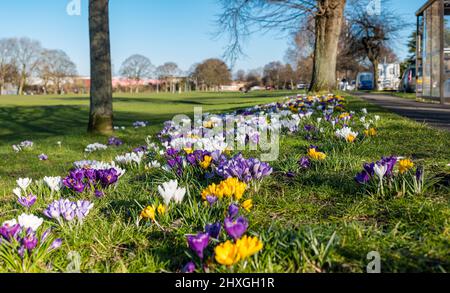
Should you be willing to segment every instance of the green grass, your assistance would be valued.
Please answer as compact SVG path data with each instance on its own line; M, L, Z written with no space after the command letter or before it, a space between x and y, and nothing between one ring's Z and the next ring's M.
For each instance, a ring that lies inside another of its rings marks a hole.
M264 181L260 191L252 194L256 206L249 216L252 231L256 232L266 244L264 249L248 266L239 265L233 270L241 272L365 272L368 261L366 257L369 252L378 251L381 255L383 272L435 272L450 271L450 174L446 164L450 163L450 133L436 130L403 118L353 97L348 97L350 111L366 107L370 113L382 116L378 136L361 144L336 148L332 141L322 139L313 143L320 146L329 156L327 162L318 168L299 173L294 179L286 177L284 172L297 170L297 159L303 156L311 142L304 139L304 135L287 135L282 138L280 159L271 163L275 170L274 175ZM184 235L201 230L208 216L187 207L166 219L164 233L155 226L139 227L135 226L135 217L141 211L136 202L146 205L156 198L156 186L167 179L162 173L127 172L117 190L110 192L104 200L95 200L96 208L82 227L59 230L65 243L52 260L54 270L64 270L69 263L67 259L68 252L75 251L81 254L81 270L86 272L171 272L179 270L188 260ZM0 211L0 222L14 217L22 212L15 202L11 190L17 177L65 176L73 162L84 158L83 150L88 143L98 142L106 143L107 138L86 135L84 130L87 123L88 101L86 97L37 97L0 97ZM200 106L206 111L226 112L252 105L276 101L288 93L218 94L197 93L185 95L139 95L115 97L116 125L128 125L127 129L116 134L127 143L123 147L89 155L88 159L111 161L115 156L143 144L145 137L161 129L161 123L176 114L193 112L193 107ZM376 160L387 155L407 156L424 165L430 176L437 178L434 187L421 196L396 196L383 198L366 195L352 178L360 171L362 163ZM32 139L36 145L32 151L14 154L10 145L26 139ZM131 128L130 124L137 120L149 120L152 127L136 130ZM42 198L33 210L36 215L50 202L52 198ZM195 196L201 189L188 181L189 190ZM51 159L41 163L36 156L45 152ZM62 141L62 148L57 147L57 141ZM0 264L0 271L7 270Z

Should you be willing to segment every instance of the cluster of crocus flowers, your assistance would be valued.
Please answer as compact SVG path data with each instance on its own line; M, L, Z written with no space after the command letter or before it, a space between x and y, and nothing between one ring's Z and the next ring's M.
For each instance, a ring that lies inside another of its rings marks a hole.
M240 261L244 260L256 254L263 249L263 244L261 240L256 237L243 236L243 237L235 242L229 240L215 247L215 259L219 264L227 266L232 266L236 264Z
M217 184L212 184L202 191L202 199L205 201L212 201L208 198L214 197L218 199L227 198L231 198L237 201L241 200L247 188L247 184L243 182L239 181L239 179L235 178L229 178Z
M29 193L29 189L32 183L32 179L28 178L21 178L16 181L18 187L14 188L13 192L16 196L19 204L24 207L29 209L30 208L35 204L37 200L37 196L30 192Z
M242 156L242 154L240 154L228 160L224 160L220 162L216 170L218 175L224 178L228 178L232 177L237 178L241 181L247 183L254 181L260 181L266 177L271 175L274 169L267 163L262 162L257 159L253 158L247 159Z
M33 251L43 246L49 239L51 233L51 229L48 229L38 236L38 232L44 220L33 215L22 214L18 218L18 220L14 219L4 222L0 227L0 247L4 242L14 246L14 248L22 260L23 260L26 255L32 255ZM55 239L48 247L48 253L60 247L62 243L62 239Z
M376 129L372 127L372 128L367 129L364 131L364 135L367 137L375 137L377 135L377 131Z
M124 144L122 140L116 137L110 137L108 140L108 146L116 146L116 147L120 146Z
M162 216L165 214L167 209L165 205L159 204L158 206L154 205L146 207L141 213L140 216L141 219L156 221L156 217L157 215Z
M308 150L308 157L313 160L318 161L322 161L326 159L327 155L324 153L319 151L318 148L314 147L310 147Z
M120 173L114 168L102 170L98 170L85 168L83 169L77 169L70 172L69 176L63 179L63 184L68 188L78 193L82 193L87 190L91 190L94 189L96 196L100 195L104 195L103 192L98 192L111 186L117 183L120 176Z
M353 131L352 130L352 129L348 127L344 127L344 128L337 130L335 133L338 138L341 138L345 140L350 143L354 142L358 136L358 133Z
M44 215L50 219L54 219L61 223L64 219L64 221L71 222L76 220L81 223L87 217L94 206L94 204L89 201L81 200L74 202L67 199L61 199L56 201L55 201L48 206L46 210L43 211Z
M178 182L177 180L171 180L171 181L161 184L163 185L158 186L158 191L161 196L163 199L166 205L169 205L171 201L173 201L178 204L180 204L183 200L185 196L186 192L186 188L179 187Z

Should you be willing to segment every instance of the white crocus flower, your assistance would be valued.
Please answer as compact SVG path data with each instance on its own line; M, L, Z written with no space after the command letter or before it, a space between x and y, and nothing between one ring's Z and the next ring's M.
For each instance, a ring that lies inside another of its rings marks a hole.
M16 181L18 186L24 191L26 191L27 188L31 185L32 181L32 179L28 178L20 178Z
M387 167L388 166L384 165L375 164L374 169L375 174L382 180L386 174L387 172Z
M45 183L50 189L53 192L57 192L61 190L62 185L62 181L61 177L57 176L59 177L44 177L44 179L43 179Z
M168 205L169 204L171 200L173 200L177 203L181 203L183 200L186 193L186 188L179 188L178 185L178 181L176 180L172 180L170 181L162 184L162 186L158 186L158 189L159 193L162 197L166 205Z
M18 187L13 189L13 193L19 198L23 197L22 196L22 189Z
M18 224L16 219L11 219L13 220L5 221L2 225L2 227L13 227L17 225Z
M375 121L378 121L382 118L378 115L375 115L374 117Z
M22 227L26 229L30 229L34 231L37 231L40 226L42 225L43 221L44 220L33 215L23 214L18 217L18 222L20 225Z
M161 164L157 161L155 161L157 160L153 161L148 164L148 168L150 169L154 169L161 168Z

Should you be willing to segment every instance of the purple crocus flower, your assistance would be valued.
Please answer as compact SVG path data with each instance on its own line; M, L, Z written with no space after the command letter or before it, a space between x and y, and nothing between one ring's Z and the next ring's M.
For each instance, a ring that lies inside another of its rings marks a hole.
M355 178L356 182L358 182L360 184L366 184L370 181L371 177L369 175L366 171L362 171L362 172L357 174Z
M248 228L248 222L245 218L241 217L240 217L236 220L234 222L232 218L226 218L224 222L224 227L228 235L234 239L234 240L238 240L239 239L244 235Z
M248 183L254 180L260 181L265 177L269 176L273 171L269 164L260 162L259 160L253 158L249 159L246 159L240 154L231 159L220 163L217 169L217 174L224 178L228 178L233 177L237 178L241 181Z
M309 169L311 165L310 159L307 157L302 157L298 162L298 163L300 167L300 168L305 169Z
M59 239L54 240L51 245L49 249L51 251L55 250L61 247L62 243L62 239L61 239L57 238Z
M208 195L206 198L207 202L211 205L209 206L213 206L218 200L218 197L214 196L212 196Z
M9 241L14 238L16 238L16 237L21 230L21 226L18 224L12 225L4 224L4 225L0 227L0 234L5 240Z
M97 175L103 187L106 188L114 184L118 181L119 177L116 169L112 168L113 169L98 171Z
M50 235L51 233L51 228L48 229L42 234L40 242L43 243L45 242Z
M387 169L386 176L390 176L393 174L393 170L397 162L397 158L392 156L393 157L385 157L379 162L377 162L383 166L387 166Z
M97 198L102 198L106 195L105 194L103 191L99 190L95 190L95 191L94 193Z
M27 233L29 234L22 239L22 244L26 250L31 251L36 247L38 243L38 239L36 237L34 233Z
M218 239L221 231L221 224L219 221L218 223L212 224L210 224L206 225L205 229L206 233L208 233L210 237L214 239Z
M39 160L42 161L47 161L48 160L48 156L44 154L42 154L38 156Z
M37 201L37 197L35 195L31 194L29 194L29 195L25 197L21 197L18 199L18 203L24 207L27 208L31 208L35 203Z
M422 181L424 172L424 168L422 167L418 167L416 171L416 179L418 182Z
M372 177L375 175L374 169L375 165L375 163L370 163L372 164L364 164L364 169L367 174Z
M113 146L119 146L123 145L123 141L116 137L110 137L108 141L108 145Z
M187 237L188 244L191 250L195 252L200 259L203 259L204 255L204 251L209 244L210 235L207 233L199 233L198 235L194 236L192 235Z
M286 173L286 176L289 178L294 178L296 175L294 172L290 171Z
M235 204L231 204L229 207L228 212L228 214L230 218L234 218L238 215L239 211L239 207Z
M194 273L196 269L195 263L191 261L192 262L187 263L184 267L183 266L182 273Z

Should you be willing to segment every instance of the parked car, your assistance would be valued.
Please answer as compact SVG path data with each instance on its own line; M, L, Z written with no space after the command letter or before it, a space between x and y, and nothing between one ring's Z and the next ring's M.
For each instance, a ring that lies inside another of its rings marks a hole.
M306 85L308 84L302 83L298 84L297 85L297 90L302 90L307 89L308 86Z
M356 86L357 90L373 90L374 88L374 78L372 73L370 72L362 72L357 75Z
M416 92L416 67L415 65L411 65L406 69L404 73L399 87L399 91L412 93Z

